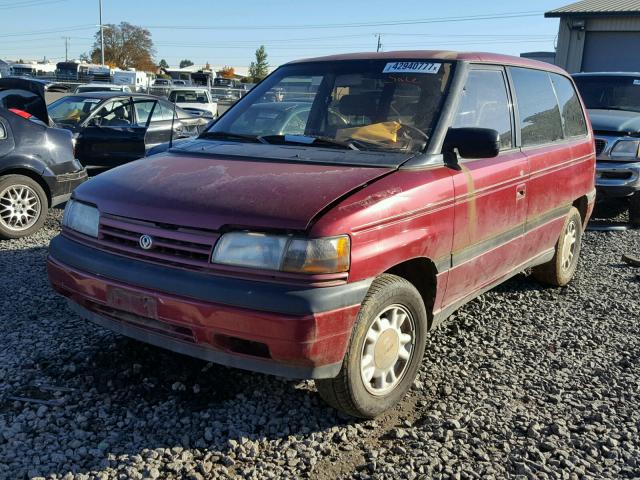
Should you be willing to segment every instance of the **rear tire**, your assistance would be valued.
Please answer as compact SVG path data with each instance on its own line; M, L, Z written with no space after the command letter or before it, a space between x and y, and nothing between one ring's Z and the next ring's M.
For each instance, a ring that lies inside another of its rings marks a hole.
M629 221L633 226L640 227L640 190L631 196L629 200Z
M543 283L553 286L566 286L571 280L575 273L581 248L581 242L583 233L581 213L574 207L572 207L566 219L558 241L555 248L555 254L551 261L541 265L534 267L532 273L534 278Z
M0 239L14 239L24 237L32 234L41 228L47 216L48 206L47 196L41 186L31 178L21 175L8 175L0 178Z
M391 408L402 399L413 383L424 354L427 329L427 315L421 295L411 283L400 277L384 273L374 281L361 306L343 362L341 371L336 378L316 380L316 386L321 397L331 406L351 416L363 418L372 418Z

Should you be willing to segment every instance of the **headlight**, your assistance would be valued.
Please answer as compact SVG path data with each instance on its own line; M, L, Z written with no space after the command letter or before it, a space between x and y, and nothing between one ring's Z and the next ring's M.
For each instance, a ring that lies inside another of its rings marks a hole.
M610 153L610 157L615 158L634 158L638 157L638 153L640 145L640 140L620 140L615 144Z
M295 237L246 232L234 232L223 235L218 241L212 255L212 262L220 264L290 272L314 274L347 272L349 268L350 254L350 242L348 236L312 239L299 238Z
M97 238L98 236L99 212L97 208L75 200L71 200L67 202L64 213L62 222L64 226L68 228L92 237Z

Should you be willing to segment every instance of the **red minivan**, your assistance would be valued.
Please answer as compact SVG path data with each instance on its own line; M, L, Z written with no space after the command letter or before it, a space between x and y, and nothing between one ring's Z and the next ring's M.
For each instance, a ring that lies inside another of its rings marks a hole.
M557 286L568 284L576 269L583 231L594 205L594 141L584 108L571 79L563 70L549 64L493 54L440 51L408 51L328 56L289 63L277 69L196 139L185 141L162 153L111 170L78 187L65 210L62 233L51 241L48 268L51 282L81 317L135 339L223 365L294 378L313 378L322 397L333 406L356 417L373 417L395 405L410 387L423 358L427 334L457 308L510 277L529 269L543 282Z

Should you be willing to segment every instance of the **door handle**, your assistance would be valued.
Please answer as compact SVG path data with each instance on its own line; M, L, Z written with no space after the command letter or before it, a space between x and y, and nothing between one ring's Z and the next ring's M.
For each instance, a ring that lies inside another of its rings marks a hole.
M516 187L516 199L519 200L525 198L526 194L526 186L525 184L521 184Z

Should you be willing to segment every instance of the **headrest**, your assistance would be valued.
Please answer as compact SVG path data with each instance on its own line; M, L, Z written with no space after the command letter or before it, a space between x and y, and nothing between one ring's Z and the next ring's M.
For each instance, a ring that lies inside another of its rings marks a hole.
M339 110L342 115L361 115L369 117L373 117L377 111L377 99L371 95L365 94L355 94L351 95L344 95L339 102Z

